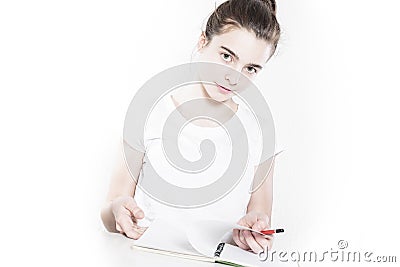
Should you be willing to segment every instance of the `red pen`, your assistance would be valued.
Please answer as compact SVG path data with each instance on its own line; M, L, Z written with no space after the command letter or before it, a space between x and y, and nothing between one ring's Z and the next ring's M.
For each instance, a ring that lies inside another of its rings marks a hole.
M270 230L264 230L260 231L262 234L269 235L276 233L280 233L284 232L284 229L272 229Z

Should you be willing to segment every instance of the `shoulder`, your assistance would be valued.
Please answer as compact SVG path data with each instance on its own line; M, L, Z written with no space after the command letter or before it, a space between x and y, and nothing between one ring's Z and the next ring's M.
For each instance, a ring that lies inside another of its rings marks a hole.
M246 129L247 137L249 141L249 145L253 146L252 150L253 149L257 155L261 156L261 154L266 153L262 157L263 159L268 157L283 150L283 147L281 142L277 135L278 132L276 128L277 127L276 122L269 110L265 110L265 113L261 114L256 114L250 106L238 97L234 98L235 102L239 104L240 111L239 116ZM266 136L263 136L263 129L267 129Z

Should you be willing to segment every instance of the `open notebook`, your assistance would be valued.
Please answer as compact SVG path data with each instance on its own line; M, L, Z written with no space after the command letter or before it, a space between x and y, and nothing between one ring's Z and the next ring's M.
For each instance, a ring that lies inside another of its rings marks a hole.
M232 223L220 221L208 220L191 221L184 224L177 224L165 219L158 218L153 221L149 227L139 239L133 241L131 248L161 254L195 260L220 263L235 266L272 266L265 262L261 261L255 253L241 249L234 244L231 235L232 229L236 228L241 229L247 229L256 232L257 231Z

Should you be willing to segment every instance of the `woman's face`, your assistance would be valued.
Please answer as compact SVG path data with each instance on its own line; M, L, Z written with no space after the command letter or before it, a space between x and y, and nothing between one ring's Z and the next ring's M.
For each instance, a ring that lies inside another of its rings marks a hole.
M213 99L219 102L228 100L235 95L233 91L239 91L240 87L240 76L243 75L253 80L265 65L270 55L271 47L266 41L256 38L255 34L243 28L239 29L235 28L225 33L214 36L211 41L207 43L204 34L201 35L198 43L199 61L212 62L222 64L228 66L226 73L221 74L217 81L213 81L216 85L202 83L207 94Z

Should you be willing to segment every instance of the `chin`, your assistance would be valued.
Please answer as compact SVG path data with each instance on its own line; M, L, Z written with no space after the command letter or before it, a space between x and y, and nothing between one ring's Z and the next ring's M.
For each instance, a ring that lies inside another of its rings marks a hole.
M214 100L218 102L223 102L229 100L233 96L230 92L230 94L224 94L220 93L218 88L216 87L218 86L209 85L204 86L206 87L205 90L208 96L209 97Z
M228 100L232 98L227 96L221 95L217 92L218 93L212 92L208 92L208 96L212 99L218 102L223 102Z

